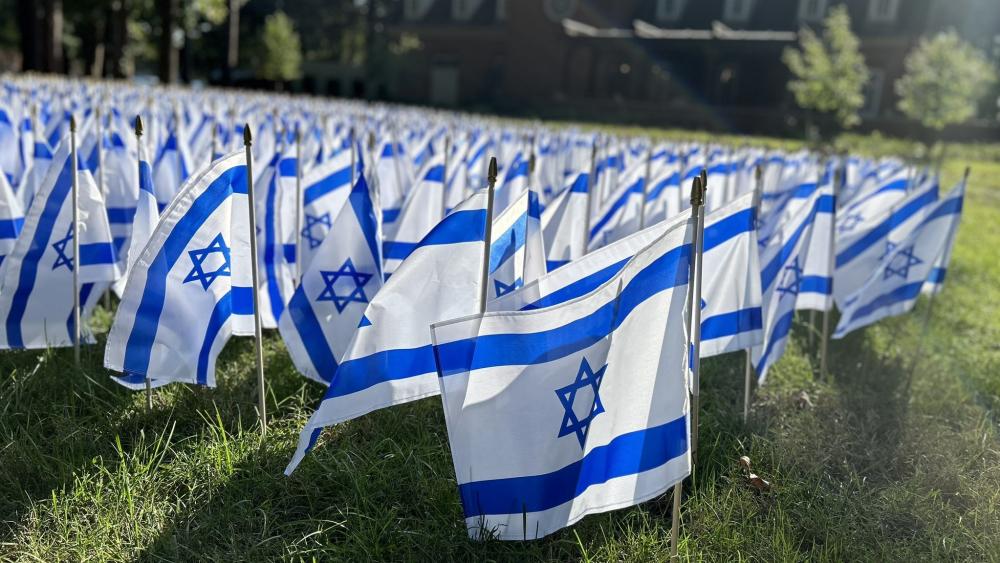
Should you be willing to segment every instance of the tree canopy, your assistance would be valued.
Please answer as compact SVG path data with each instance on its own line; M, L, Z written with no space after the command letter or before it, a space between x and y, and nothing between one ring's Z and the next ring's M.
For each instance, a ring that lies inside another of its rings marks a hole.
M864 105L864 87L869 79L869 73L859 49L859 40L851 30L851 23L846 7L842 5L832 8L822 24L824 28L822 38L809 28L801 29L799 49L787 48L783 54L783 60L795 77L788 85L799 106L805 109L833 115L842 127L852 127L860 122L858 112Z
M939 34L930 39L923 39L905 59L905 73L895 84L895 89L900 98L898 107L907 116L920 122L930 129L941 130L947 125L965 122L976 114L977 103L987 94L997 78L995 69L982 52L963 40L953 30Z
M278 11L266 17L262 37L262 61L260 73L263 78L277 82L295 80L301 76L302 55L300 38L294 27L292 20L283 11Z

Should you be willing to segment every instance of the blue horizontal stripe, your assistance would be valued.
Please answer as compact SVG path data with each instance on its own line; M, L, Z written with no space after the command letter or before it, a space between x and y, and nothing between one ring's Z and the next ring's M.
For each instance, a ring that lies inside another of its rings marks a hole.
M608 444L594 448L579 460L560 469L546 474L460 483L459 490L466 518L488 515L517 514L547 510L561 505L579 496L591 486L603 484L615 478L640 473L657 468L688 452L688 431L686 417L681 417L664 424L615 436Z
M249 286L232 286L231 290L232 302L232 314L237 315L253 315L254 304L253 303L253 288Z
M857 308L852 314L849 322L853 323L858 320L867 316L879 309L891 306L895 304L916 298L919 294L924 281L917 281L899 287L889 292L876 297L866 304Z
M0 239L16 239L23 227L24 223L24 217L16 217L18 218L4 219L0 219Z
M592 239L605 228L619 210L624 207L630 197L634 194L642 194L645 180L641 177L625 190L613 203L606 213L604 214L590 231L590 238Z
M349 166L336 171L329 175L307 186L303 191L303 199L304 205L308 205L339 188L349 186L350 184L351 170Z
M927 281L936 284L940 284L944 282L946 277L947 272L947 268L934 267L930 273Z
M79 248L80 254L80 262L82 266L98 265L103 264L114 264L117 260L117 254L113 242L103 242L97 243L81 244Z
M936 185L909 202L893 213L885 220L856 241L842 252L838 253L835 264L838 269L852 261L871 247L881 241L894 229L925 207L937 201L938 195Z
M817 213L833 213L835 205L834 197L830 195L823 195L816 199L808 216L798 225L793 233L784 243L777 255L761 271L762 287L766 291L774 281L781 269L787 262L805 230L813 224Z
M125 224L130 224L133 222L136 211L136 207L108 207L107 210L108 220L110 223Z
M803 276L800 283L799 288L799 293L814 293L826 295L831 295L833 282L832 278L824 276Z
M660 196L668 187L673 186L679 187L680 183L680 174L676 172L665 179L661 180L652 187L647 195L646 201L653 201L660 197Z
M701 340L710 340L716 338L721 338L762 329L762 311L760 307L750 307L705 318L701 324Z
M551 272L561 267L570 262L569 260L547 260L546 262L547 272Z
M632 257L627 257L619 261L586 276L578 279L569 284L522 307L521 310L533 310L560 304L589 293L606 282L621 270Z
M391 223L395 222L398 218L401 212L401 208L396 208L392 209L382 209L382 219L383 223Z

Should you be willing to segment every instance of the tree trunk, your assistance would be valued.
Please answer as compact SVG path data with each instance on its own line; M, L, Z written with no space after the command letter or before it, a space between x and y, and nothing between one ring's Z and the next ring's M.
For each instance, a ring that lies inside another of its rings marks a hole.
M226 55L226 64L224 65L223 82L230 86L233 82L233 74L239 63L239 25L240 18L239 13L241 0L228 0L228 37Z
M124 64L125 48L127 41L127 17L128 9L127 0L119 0L115 2L110 2L106 12L107 44L103 75L115 78L121 78L125 76Z
M177 5L177 0L156 0L161 26L161 31L158 44L158 75L161 83L170 84L177 82L179 67L179 51L175 45L173 37L176 27L176 22L178 14Z
M35 0L18 0L17 7L18 27L20 31L21 71L41 70L40 56L41 52L41 24L40 7Z
M44 60L43 71L53 73L60 73L65 71L64 64L62 42L63 19L62 0L45 0L44 29L44 43L43 48Z

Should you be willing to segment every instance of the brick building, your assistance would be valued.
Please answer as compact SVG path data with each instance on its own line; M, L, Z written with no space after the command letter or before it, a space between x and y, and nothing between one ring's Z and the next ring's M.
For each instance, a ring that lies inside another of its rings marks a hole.
M1000 52L1000 9L994 0L404 0L394 3L383 19L389 37L418 37L420 48L407 57L406 62L385 76L384 92L391 100L571 119L606 119L610 121L780 134L799 131L801 116L787 90L788 71L780 59L783 48L795 44L800 26L818 27L830 6L846 3L871 73L862 128L898 134L912 133L914 126L898 114L893 84L903 71L903 58L921 37L951 28L995 58ZM951 132L952 136L984 138L997 135L991 102L981 112L987 119Z

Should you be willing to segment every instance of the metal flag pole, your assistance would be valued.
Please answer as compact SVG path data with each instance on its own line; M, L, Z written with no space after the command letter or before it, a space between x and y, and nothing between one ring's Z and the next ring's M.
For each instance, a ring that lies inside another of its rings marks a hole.
M744 425L748 421L750 398L754 369L753 371L751 348L745 349L745 370L743 416ZM755 232L756 231L760 213L759 209L763 187L763 168L758 164L755 168L755 185L752 203L754 227Z
M693 240L695 273L693 280L694 287L691 311L691 345L692 397L692 465L696 465L698 445L700 390L700 354L701 332L701 310L702 294L701 290L704 217L704 210L707 188L707 172L703 168L698 182L694 184L691 197L692 212L696 213L697 221L695 236Z
M598 150L596 137L592 146L590 167L587 182L587 186L584 227L582 237L582 241L581 256L586 255L589 244L593 201L594 200L593 193L596 187L595 181L597 152ZM572 259L579 257L569 257Z
M78 191L78 168L76 134L76 118L71 114L70 119L71 173L72 182L71 187L72 222L72 241L73 257L70 262L72 272L73 294L73 308L74 330L73 340L74 346L74 356L76 367L80 366L80 345L82 332L81 323L79 268L80 263L79 256Z
M143 123L140 116L136 115L134 126L134 133L136 137L137 157L137 166L138 174L137 178L140 184L142 172L141 167L141 162L138 150L141 143L141 138L143 134ZM147 412L152 411L152 395L151 378L147 376L145 379L145 395Z
M444 143L443 162L442 187L441 201L442 219L446 216L448 211L447 206L448 170L449 161L450 139L449 135L445 135Z
M832 292L834 280L836 241L836 216L837 218L836 192L838 184L840 180L840 169L838 168L833 172L832 185L834 192L834 204L832 208L830 223L830 246L828 252L828 271L831 277L831 282L829 302L823 312L821 337L820 346L820 378L824 380L829 378L828 363L829 328L831 310L833 306Z
M494 198L494 193L498 170L497 162L495 157L491 157L489 163L487 181L488 179L487 194L487 203L484 248L484 254L482 268L479 309L479 313L485 313L488 293L488 287L493 214Z
M645 228L647 200L649 189L649 184L651 180L651 174L653 150L653 145L651 140L647 153L642 197L640 205L640 216L639 229L641 230Z
M355 176L356 172L356 148L355 131L352 125L349 130L350 150L350 185L352 189L356 180Z
M301 136L298 124L296 124L295 135L296 175L296 208L295 231L295 251L296 273L294 285L297 286L301 283L303 272L302 233L302 220L304 212L304 203L302 189L302 170L301 147Z
M99 103L95 108L96 127L97 135L97 176L98 190L102 198L106 199L104 176L103 156L104 132L103 128L101 107ZM104 308L109 311L111 302L110 297L110 288L105 291L103 296Z
M258 388L258 414L262 432L266 432L267 426L264 373L262 338L262 326L260 314L259 300L257 239L255 213L255 202L253 188L252 155L251 156L252 136L248 122L244 127L243 135L246 158L247 178L248 215L249 219L252 286L254 321L256 364Z

